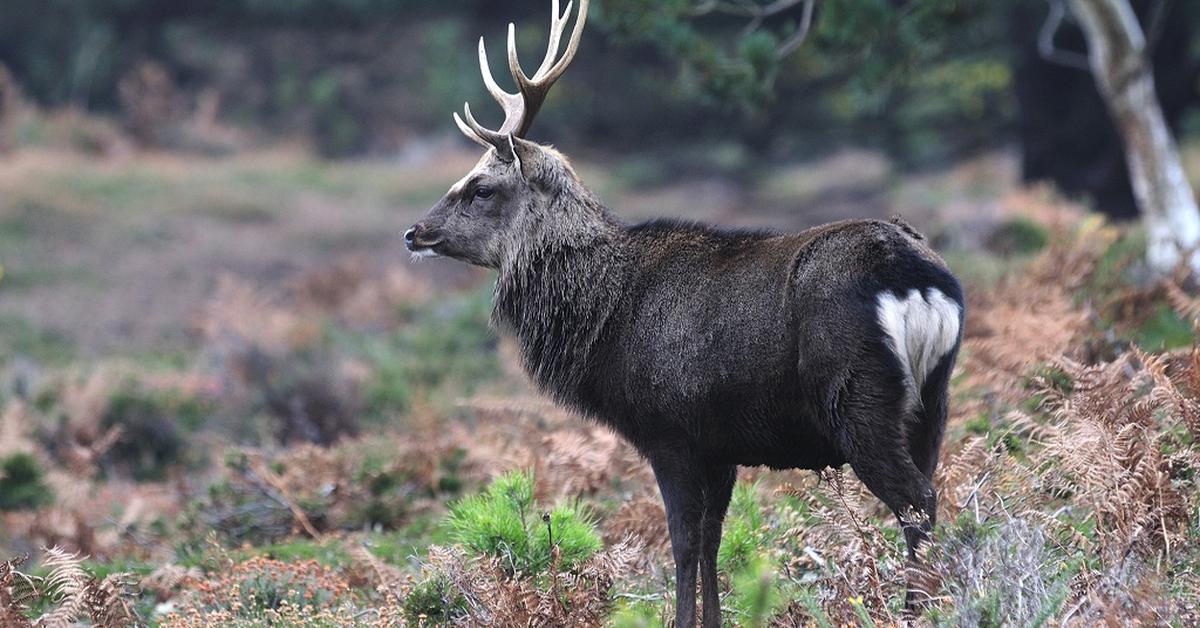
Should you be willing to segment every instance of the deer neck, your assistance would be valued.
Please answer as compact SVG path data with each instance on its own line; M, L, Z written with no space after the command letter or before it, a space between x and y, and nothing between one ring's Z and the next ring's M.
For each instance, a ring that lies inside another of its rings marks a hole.
M583 225L575 225L571 235L534 240L500 269L496 284L492 320L500 331L513 335L519 343L523 367L537 384L555 397L566 398L583 378L595 348L619 301L627 272L627 257L624 253L621 225L599 204L594 207L557 208L572 212L573 220L586 221Z

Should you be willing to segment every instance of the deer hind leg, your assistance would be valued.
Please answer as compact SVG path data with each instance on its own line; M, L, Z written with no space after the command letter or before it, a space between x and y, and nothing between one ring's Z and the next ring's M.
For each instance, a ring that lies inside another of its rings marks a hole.
M948 386L955 355L950 355L943 359L939 365L933 370L925 383L921 393L922 404L916 411L916 422L910 425L908 436L909 450L914 462L928 478L932 479L938 464L942 439L948 416Z
M919 427L917 415L905 390L888 377L853 381L849 383L839 413L846 428L846 449L851 467L863 484L891 510L903 529L910 561L917 562L921 546L929 541L936 518L937 496L929 475L911 456L908 431ZM918 593L910 586L906 596L906 607L915 609Z
M843 449L854 472L867 488L890 508L904 529L910 557L914 556L919 545L928 539L936 512L936 496L931 480L913 458L910 449L909 432L920 427L917 410L912 407L910 396L885 353L877 359L866 358L860 364L858 374L847 381L838 402L837 419L844 429Z

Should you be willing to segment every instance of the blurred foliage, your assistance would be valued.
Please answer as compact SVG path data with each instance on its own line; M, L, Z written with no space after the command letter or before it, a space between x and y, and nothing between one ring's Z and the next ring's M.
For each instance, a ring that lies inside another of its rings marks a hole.
M988 249L1002 255L1029 255L1039 252L1048 244L1050 235L1048 229L1025 217L1015 217L999 223L987 237L986 242Z
M178 465L197 465L203 462L203 451L189 450L188 443L189 436L200 429L214 410L209 400L175 389L151 389L130 379L117 388L108 399L108 408L99 422L103 429L119 428L121 434L108 453L109 464L120 469L137 481L161 481L167 478L169 470Z
M661 164L658 169L755 177L766 161L809 158L846 144L885 150L903 166L930 165L1021 139L1027 154L1041 141L1042 156L1025 164L1031 178L1051 178L1069 190L1095 193L1102 210L1118 213L1128 192L1117 140L1087 73L1050 64L1038 56L1036 39L1047 10L1044 0L817 0L808 36L793 52L780 54L803 24L805 3L762 0L596 0L582 51L534 127L535 140L574 143L598 151L638 152ZM175 149L225 153L245 143L281 136L308 139L326 156L395 153L421 137L456 134L448 115L469 100L486 125L499 117L478 76L475 41L482 34L501 85L512 85L503 65L506 22L516 22L518 47L528 67L541 55L548 21L547 2L432 2L428 0L231 0L214 5L200 0L10 0L0 11L0 64L9 68L24 93L38 104L114 113L138 141ZM1189 41L1200 14L1198 3L1170 3L1170 11L1157 80L1172 124L1199 104L1200 46ZM1078 51L1082 43L1069 19L1059 37L1062 47ZM243 139L212 132L212 116L248 132ZM11 133L28 141L39 129L19 124ZM1132 0L1140 15L1158 0Z
M854 0L818 3L809 37L795 53L780 58L776 48L799 28L802 3L754 25L745 16L719 11L701 12L699 0L605 0L592 5L593 25L565 88L555 92L540 125L547 136L570 135L604 148L657 145L659 139L734 140L759 153L813 151L829 145L825 133L885 147L917 160L935 157L993 139L1012 117L1005 4L975 0ZM218 93L222 117L276 133L306 133L330 155L393 149L410 128L452 130L447 115L466 99L482 105L487 99L475 68L473 39L483 33L494 59L502 59L504 22L517 21L519 46L528 65L544 44L547 17L545 5L499 6L478 0L448 4L416 0L235 0L214 5L196 0L167 3L154 0L12 0L0 12L0 62L10 67L25 91L38 103L130 113L139 106L128 99L150 97L130 82L123 102L120 84L148 60L163 66L169 80L149 92L187 114L189 101L208 88ZM781 128L824 129L806 137L777 131ZM488 119L497 114L477 106Z
M389 417L391 413L410 410L414 401L442 400L451 396L447 390L474 392L481 384L493 380L499 367L496 357L497 339L488 326L491 291L486 287L436 303L410 308L404 314L404 323L394 333L384 336L363 336L357 339L366 360L373 370L364 392L366 409L372 417Z
M35 457L27 453L15 453L0 459L0 511L6 511L24 509L33 509L54 502L53 493L44 480L45 472Z

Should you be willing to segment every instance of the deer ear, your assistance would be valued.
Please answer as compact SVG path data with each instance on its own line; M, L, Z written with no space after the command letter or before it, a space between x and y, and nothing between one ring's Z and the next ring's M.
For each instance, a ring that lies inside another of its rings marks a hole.
M533 142L517 137L513 137L511 145L512 151L518 164L527 179L531 173L530 169L535 167L542 153L539 145Z
M512 139L511 135L500 135L488 139L498 158L505 163L512 163L517 161L517 154Z

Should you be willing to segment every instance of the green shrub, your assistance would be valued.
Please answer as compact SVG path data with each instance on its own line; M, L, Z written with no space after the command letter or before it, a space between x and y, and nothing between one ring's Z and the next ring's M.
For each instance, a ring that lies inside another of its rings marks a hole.
M989 248L1003 255L1028 255L1036 253L1045 247L1049 241L1049 232L1045 227L1026 217L1016 217L1003 222L997 225L988 238L987 244Z
M963 425L965 430L969 433L982 436L990 433L992 426L992 422L989 414L985 412L981 412L973 418L967 421Z
M34 456L27 453L15 453L0 460L0 511L31 509L51 503L53 499L52 490L44 483L44 473Z
M739 482L734 488L723 531L722 541L718 551L718 566L721 571L732 573L739 570L767 548L767 541L763 529L764 522L762 510L758 500L758 483Z
M1150 351L1164 351L1191 346L1195 340L1192 325L1186 321L1167 303L1158 303L1139 325L1130 331L1131 340L1144 349Z
M639 602L623 605L615 610L610 619L610 625L616 628L660 628L666 625L662 618L662 610L659 605L649 602L639 601Z
M561 503L544 515L536 508L533 498L534 479L531 473L513 471L500 476L482 494L466 498L452 505L448 525L455 540L478 552L500 558L504 568L511 573L536 574L544 572L550 564L552 547L559 548L560 568L569 569L588 559L603 547L595 523L576 502Z
M740 482L735 485L725 523L721 545L718 554L718 569L730 575L731 589L727 603L737 616L737 626L764 626L788 602L776 573L772 551L779 543L778 533L773 526L768 525L759 496L758 482Z
M738 625L757 628L767 625L771 617L783 607L787 600L782 593L770 559L763 553L750 559L732 578L732 589L727 603L738 615Z
M362 466L355 475L354 482L365 487L367 491L367 501L352 505L347 518L347 525L365 526L372 527L378 525L389 527L402 519L408 510L413 487L408 470L401 465L390 464L381 458L369 455L364 460Z
M109 459L135 479L142 481L155 481L165 479L169 468L189 462L186 432L194 431L203 425L212 412L212 406L205 400L178 390L167 389L163 390L151 389L131 381L118 388L110 398L108 408L102 419L104 429L118 425L122 430L121 437L108 453Z
M466 611L466 602L461 593L453 589L449 579L442 575L435 575L415 586L404 600L403 605L405 619L412 625L437 625L446 624L464 615Z

